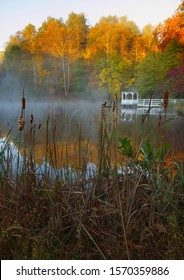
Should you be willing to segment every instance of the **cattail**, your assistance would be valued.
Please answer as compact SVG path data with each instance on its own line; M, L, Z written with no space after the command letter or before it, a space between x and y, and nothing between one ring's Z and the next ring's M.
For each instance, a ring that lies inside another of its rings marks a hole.
M22 103L22 108L24 111L25 107L25 103L24 90L23 90Z
M105 113L106 105L106 101L103 105L102 103L102 115L105 116L105 115L106 111Z
M162 117L161 113L159 113L158 118L158 127L160 127L161 123Z
M34 123L33 122L33 120L34 118L32 113L30 116L30 124Z
M166 111L168 104L169 92L166 90L164 94L163 106Z
M25 109L25 99L26 98L22 97L22 109Z
M25 121L23 118L24 117L20 117L18 121L18 125L19 131L22 131L24 127Z
M116 104L113 100L112 105L112 110L114 113L116 106Z

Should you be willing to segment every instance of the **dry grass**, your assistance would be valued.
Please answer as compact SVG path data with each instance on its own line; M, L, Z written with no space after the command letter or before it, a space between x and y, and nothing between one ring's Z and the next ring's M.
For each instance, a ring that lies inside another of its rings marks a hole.
M102 114L99 129L99 144L97 153L92 143L81 140L80 127L78 137L75 143L57 142L53 130L52 138L47 134L45 146L41 147L36 145L34 138L34 131L32 126L24 139L28 142L21 147L20 155L26 153L21 173L14 177L7 170L3 170L0 175L0 259L184 259L184 187L183 160L170 155L166 163L166 155L160 155L160 147L153 153L149 145L144 146L145 155L140 157L138 150L132 152L129 141L123 149L118 149L118 142L116 138L117 111L113 104L105 109L106 103L102 108ZM35 163L39 154L44 152L45 148L45 158L56 170L65 163L66 168L73 158L72 164L77 176L74 180L65 180L56 172L57 176L53 178L46 172L38 177ZM86 169L85 165L90 159L95 160L98 168L97 174L89 178L85 176ZM107 110L111 110L112 115L107 117ZM0 164L2 165L3 155L2 151ZM10 166L11 157L6 164ZM122 172L117 172L121 166ZM128 155L122 154L131 151Z
M163 182L161 188L156 190L154 185L144 174L138 172L133 175L126 175L113 174L105 177L90 179L94 185L87 190L84 186L84 180L65 184L60 181L55 181L55 186L50 188L47 177L37 185L30 175L22 175L19 186L15 186L15 182L6 178L1 186L0 199L1 214L0 219L1 223L0 240L0 259L168 259L182 259L184 246L183 225L184 210L183 206L183 191L179 179L175 183L176 190L172 185L168 190L168 181Z

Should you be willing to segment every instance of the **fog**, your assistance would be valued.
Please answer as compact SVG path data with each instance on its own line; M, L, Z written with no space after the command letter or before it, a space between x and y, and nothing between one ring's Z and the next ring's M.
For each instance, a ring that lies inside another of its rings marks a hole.
M40 124L43 130L46 126L47 120L54 125L59 129L64 130L68 126L72 126L69 128L76 131L79 126L82 128L83 134L89 133L89 128L93 137L95 137L98 128L101 105L105 98L100 97L98 101L96 97L91 99L85 100L81 98L69 99L70 100L62 99L57 99L51 98L50 100L46 99L38 99L37 101L29 96L29 98L27 98L25 93L26 105L24 112L25 123L25 127L29 128L30 124L29 120L31 113L34 118L33 124L38 127ZM19 96L19 101L9 100L1 100L0 105L0 121L1 135L4 134L4 135L11 129L14 136L18 133L18 120L21 115L22 109L22 98L23 97Z
M29 81L24 78L26 77L19 78L14 74L7 74L3 71L0 76L0 137L5 136L11 129L11 134L14 138L19 134L18 125L18 121L21 115L22 101L23 91L26 102L26 107L24 111L25 124L25 128L29 130L30 128L30 115L32 114L34 117L33 125L37 128L41 125L40 134L46 129L47 121L49 118L49 124L57 127L57 131L61 131L62 134L69 130L68 133L72 137L77 131L79 127L82 128L83 135L90 134L94 139L98 133L99 117L101 109L101 104L108 100L108 95L102 90L90 90L80 94L75 93L69 94L65 97L64 93L60 95L56 95L48 92L41 93L37 92L31 92L28 86Z
M31 114L33 114L34 118L33 124L38 132L38 128L41 124L41 128L38 133L41 135L43 140L45 136L47 123L49 119L49 126L51 133L56 126L56 132L57 140L61 140L65 137L76 137L80 127L83 138L87 139L89 138L94 140L98 138L98 131L102 104L109 99L108 95L104 92L99 90L83 94L78 97L75 94L61 97L46 93L44 94L39 94L29 92L22 82L12 75L1 77L0 84L0 137L6 136L6 135L11 128L11 134L13 137L17 137L19 133L18 126L18 120L21 115L22 100L23 88L26 101L26 107L24 111L25 123L25 128L29 131L31 127L29 119ZM184 134L183 125L183 119L179 119L172 122L168 123L166 132L170 143L174 144L177 150L183 151L184 147L183 138ZM134 129L135 114L128 114L128 109L122 111L122 115L126 117L124 123L122 117L120 125L121 135L131 137ZM137 133L141 138L144 128L141 123L141 117L138 116L137 127ZM157 126L157 116L151 116L149 124L152 127L151 121L153 121L153 128Z

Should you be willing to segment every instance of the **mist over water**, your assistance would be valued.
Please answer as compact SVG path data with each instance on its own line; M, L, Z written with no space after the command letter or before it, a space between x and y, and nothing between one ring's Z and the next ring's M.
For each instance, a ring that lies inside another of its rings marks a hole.
M24 111L25 123L25 127L29 128L30 126L29 120L31 113L34 118L34 123L37 128L40 124L43 130L46 126L47 121L54 126L59 130L63 132L71 126L69 129L75 131L80 126L82 130L84 135L90 132L95 137L98 127L101 108L101 104L106 99L100 98L98 100L94 99L84 100L80 99L82 98L69 100L64 99L51 100L43 99L34 100L36 99L26 98L26 107ZM5 135L11 128L11 134L14 136L19 133L18 128L18 120L21 115L21 109L22 105L20 96L19 101L9 100L1 100L0 105L0 133Z
M29 118L32 113L34 117L34 123L36 126L41 125L42 127L46 126L48 118L50 123L54 124L54 121L58 127L63 129L64 125L66 129L67 122L73 125L73 130L75 125L81 125L84 130L88 130L91 125L91 133L96 133L95 127L99 119L99 115L102 103L108 100L107 94L102 90L87 92L81 96L77 97L77 94L73 94L61 97L50 94L48 92L42 93L30 92L25 85L29 82L22 75L22 79L18 78L15 74L8 74L4 73L1 77L0 82L0 133L6 134L11 129L11 134L14 136L19 133L18 128L18 120L21 115L22 100L23 90L26 101L25 116L25 127L29 129Z
M49 131L51 132L56 128L56 141L69 140L75 139L78 137L80 128L82 140L90 139L95 143L97 143L98 138L101 109L101 104L108 100L107 95L92 95L92 97L87 99L80 98L58 99L50 98L49 100L45 98L35 98L34 96L25 94L26 101L25 116L25 128L29 131L31 127L29 119L31 114L33 114L34 118L33 124L39 134L39 142L41 143L45 141L46 130L47 122L49 122ZM19 135L18 125L18 120L21 114L21 109L22 105L21 101L23 92L19 91L18 96L7 94L0 102L0 137L6 136L6 135L11 128L11 135L15 138ZM167 124L166 134L170 143L173 144L178 151L184 151L184 143L183 139L184 135L183 119L180 119L172 121ZM135 122L135 116L133 112L132 117L132 121L128 117L127 121L119 120L119 136L132 138L134 136ZM146 127L142 125L142 116L138 115L136 120L137 132L136 130L137 138L140 139ZM158 115L150 116L149 123L150 130L157 126L158 119ZM128 113L128 109L123 109L123 113ZM38 131L39 125L42 128ZM168 118L172 118L172 116L168 116Z

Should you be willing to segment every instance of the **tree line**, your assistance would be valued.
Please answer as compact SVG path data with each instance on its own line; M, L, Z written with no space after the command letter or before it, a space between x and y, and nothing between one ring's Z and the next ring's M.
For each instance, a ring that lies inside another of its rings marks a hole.
M131 21L125 16L120 17L114 16L102 17L95 26L89 26L83 13L79 14L73 13L69 14L68 18L65 23L62 18L56 19L57 18L48 17L37 30L33 24L28 24L22 31L18 31L15 35L10 37L9 41L6 46L3 59L1 59L0 70L0 88L1 94L6 94L6 90L12 85L17 83L27 90L36 94L40 93L61 96L71 96L78 94L86 94L93 90L98 91L100 88L111 95L118 94L120 97L121 91L133 88L137 90L143 98L151 95L157 97L161 97L164 90L168 89L171 93L173 97L181 98L184 90L184 0L177 9L173 16L167 19L162 23L155 27L149 24L140 31L135 22Z

